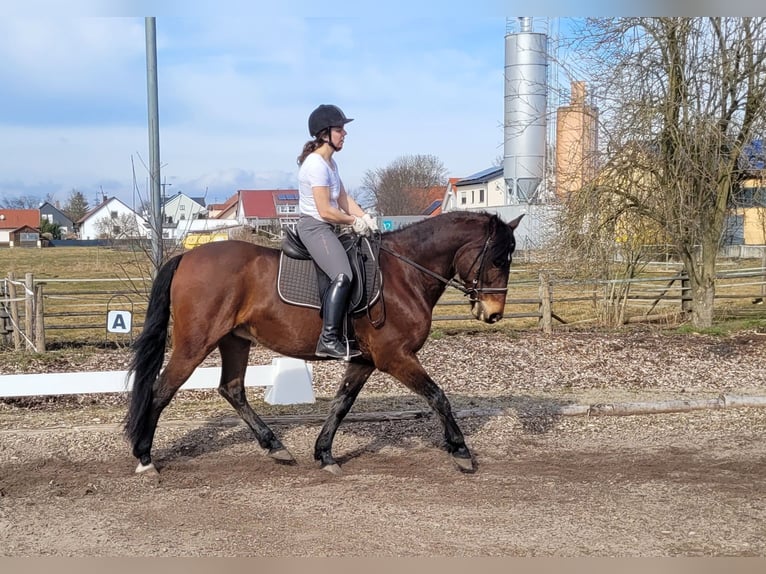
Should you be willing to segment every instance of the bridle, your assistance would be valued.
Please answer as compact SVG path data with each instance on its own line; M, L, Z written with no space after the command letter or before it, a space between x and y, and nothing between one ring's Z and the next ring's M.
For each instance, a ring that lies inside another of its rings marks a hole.
M456 288L469 298L472 303L479 302L478 295L482 293L507 293L508 287L480 287L482 271L484 270L488 248L495 234L491 233L487 237L481 251L474 260L469 269L468 273L469 275L478 262L478 268L474 277L471 281L469 285L459 280L446 278L428 269L407 257L397 253L386 247L380 244L380 249L388 253L410 265L422 272L440 281L446 285Z

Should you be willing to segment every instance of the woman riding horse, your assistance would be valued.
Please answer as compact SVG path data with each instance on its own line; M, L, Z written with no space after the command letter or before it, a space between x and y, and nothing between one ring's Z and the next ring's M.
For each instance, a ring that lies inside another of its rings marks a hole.
M342 110L336 106L322 104L311 113L308 121L309 133L314 139L306 143L297 161L299 165L299 210L301 214L297 227L297 233L317 266L330 278L331 282L323 298L323 327L316 346L316 356L348 360L361 354L355 340L343 335L352 284L352 272L347 255L335 232L336 224L351 225L355 232L362 234L377 230L377 225L370 215L365 213L347 193L340 177L334 153L342 150L347 133L344 126L354 120L346 117Z

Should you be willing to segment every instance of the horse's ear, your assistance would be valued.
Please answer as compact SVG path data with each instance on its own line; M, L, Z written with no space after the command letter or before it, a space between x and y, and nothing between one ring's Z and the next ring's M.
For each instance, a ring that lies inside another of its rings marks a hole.
M508 226L513 230L515 230L518 226L521 220L524 216L523 212L522 214L508 223Z

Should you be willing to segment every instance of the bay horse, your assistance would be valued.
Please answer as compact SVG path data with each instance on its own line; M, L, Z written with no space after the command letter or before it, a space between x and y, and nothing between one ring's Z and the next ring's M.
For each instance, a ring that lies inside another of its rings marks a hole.
M261 447L278 462L295 463L293 456L247 402L244 383L251 345L256 342L282 355L310 361L321 360L314 353L322 323L318 310L284 303L278 295L276 286L281 250L242 241L211 242L169 259L159 270L152 285L143 330L135 342L129 371L134 377L124 429L138 463L136 472L158 472L151 459L151 449L159 417L183 383L217 346L220 353L222 370L218 391L228 401L254 433ZM474 462L444 392L426 372L416 355L429 336L433 308L449 284L466 293L474 318L492 324L503 317L510 266L515 245L514 232L522 216L506 224L495 214L459 211L438 215L380 235L379 263L382 276L382 293L366 315L355 316L353 324L362 355L350 360L315 444L314 457L322 468L334 474L342 473L332 454L332 445L337 429L375 368L390 375L427 401L443 425L447 451L461 471L473 472ZM162 368L172 314L172 351L166 366ZM384 313L382 324L370 320Z

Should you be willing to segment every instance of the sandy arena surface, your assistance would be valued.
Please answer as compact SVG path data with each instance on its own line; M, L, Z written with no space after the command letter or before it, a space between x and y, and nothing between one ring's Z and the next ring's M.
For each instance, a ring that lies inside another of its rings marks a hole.
M227 403L212 391L181 391L161 418L153 452L160 476L134 476L135 462L120 432L126 404L124 395L18 399L0 402L0 556L7 556L507 556L766 556L766 408L734 408L633 416L552 416L549 409L558 405L708 399L723 395L766 396L766 335L754 332L727 338L669 334L641 329L623 333L463 334L429 340L419 357L448 395L477 462L475 474L460 474L442 448L442 429L436 417L378 422L345 422L339 430L333 449L345 472L338 478L317 468L311 456L320 423L285 422L284 414L325 414L343 368L341 363L316 363L314 369L315 404L278 407L264 404L262 388L247 390L256 411L277 421L271 424L299 464L283 466L267 457ZM426 410L426 403L383 374L375 373L363 391L351 414ZM45 371L124 369L128 352L109 348L94 356L71 351L45 363ZM0 373L39 372L42 365L3 353ZM251 364L268 363L271 353L254 349ZM468 416L477 410L503 410L503 416Z

